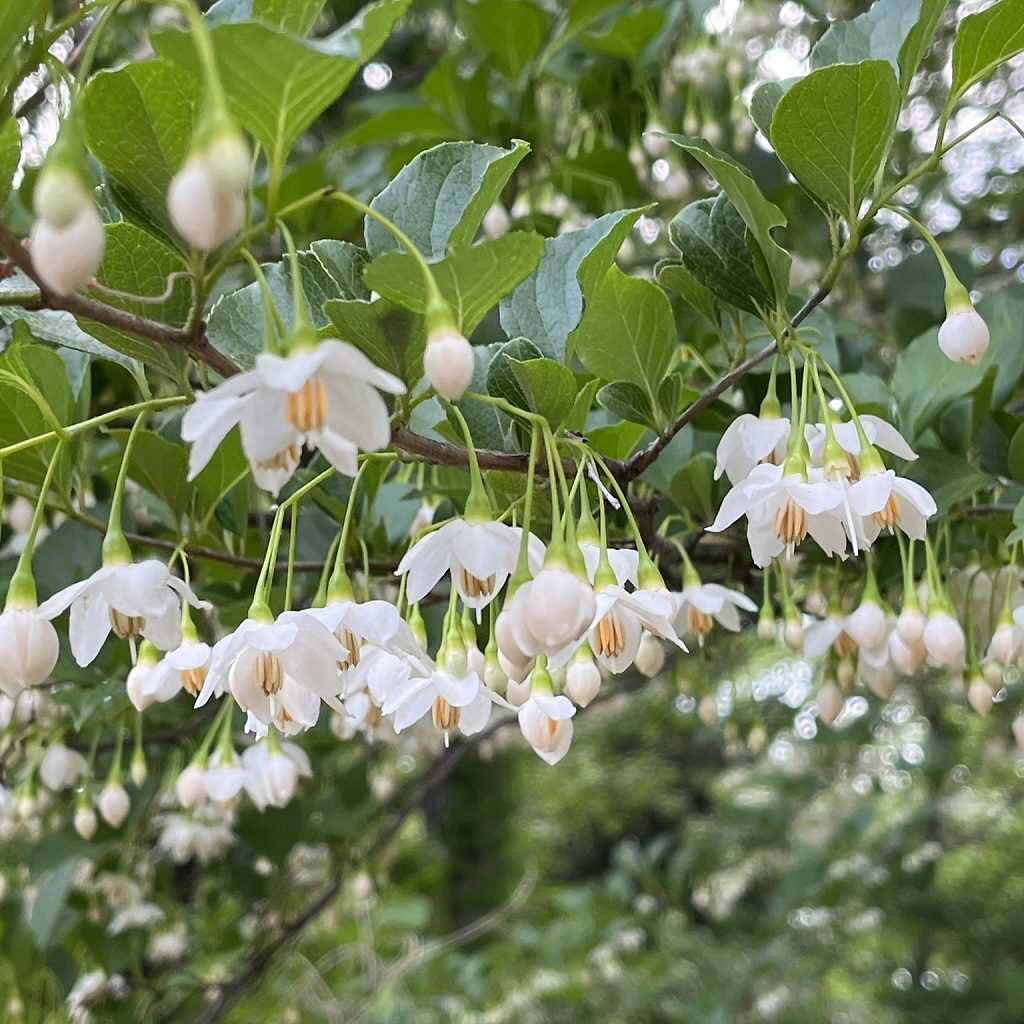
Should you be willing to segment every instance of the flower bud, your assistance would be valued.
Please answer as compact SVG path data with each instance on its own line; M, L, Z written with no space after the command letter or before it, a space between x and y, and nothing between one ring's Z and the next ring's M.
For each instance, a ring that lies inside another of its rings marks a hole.
M894 665L905 675L915 675L923 665L926 656L926 652L923 642L919 640L912 644L907 644L898 632L894 632L889 638L889 654Z
M982 667L982 675L993 691L996 692L1002 687L1004 680L1004 673L1003 666L995 660L990 659L985 661Z
M635 666L640 673L647 678L653 678L660 673L664 665L666 658L664 647L658 639L649 633L643 633L634 661Z
M240 132L231 130L219 133L206 149L203 156L210 175L216 187L224 191L244 192L250 181L250 149Z
M50 675L56 663L59 651L59 641L56 631L50 622L33 608L9 608L0 615L0 651L3 655L0 665L0 689L14 699L23 690L40 684Z
M121 784L116 782L108 782L101 791L97 800L97 806L101 817L113 828L118 828L128 815L131 805L130 797Z
M837 682L843 689L848 690L853 686L855 679L855 670L853 662L850 657L844 657L839 662L836 668L836 678Z
M896 684L896 678L891 668L886 665L871 669L863 674L866 685L882 700L888 700L892 697Z
M482 678L486 686L495 693L503 694L507 686L509 677L502 667L500 652L495 651L493 647L489 647L485 655L484 669Z
M938 341L940 349L953 362L967 364L978 364L989 347L990 332L983 318L972 308L961 308L949 312L938 332Z
M87 761L81 754L60 743L54 743L47 748L40 763L39 776L46 787L55 792L68 788L80 777L84 774L87 768Z
M129 770L129 775L133 783L136 787L140 787L145 783L148 772L146 760L141 747L137 747L131 759Z
M525 626L543 650L555 651L581 636L589 627L595 615L596 603L593 587L568 570L556 567L542 569L533 580L529 602L525 609Z
M173 226L185 240L198 249L211 250L219 247L235 236L242 227L245 211L243 192L238 189L226 188L220 183L203 156L189 156L185 164L174 176L168 190L168 209Z
M826 725L832 725L838 717L845 703L845 697L839 688L832 682L826 682L820 689L816 698L818 710L818 716Z
M33 195L33 208L37 217L55 229L60 230L68 227L86 210L95 206L89 190L79 174L68 165L43 165Z
M529 679L527 678L521 681L514 680L510 676L506 691L505 697L513 707L521 707L529 699L531 687Z
M876 601L865 600L860 605L848 618L846 629L858 646L871 650L882 644L886 638L887 622L885 612Z
M152 660L140 658L139 662L129 671L126 682L126 689L128 697L137 711L143 712L156 701L156 693L146 693L146 683L154 667Z
M464 336L452 327L446 327L430 333L424 353L424 370L426 378L438 393L450 401L460 400L470 384L474 373L475 363L472 346Z
M588 649L584 649L584 653L575 655L567 670L565 692L575 704L582 708L586 708L597 695L601 687L601 673Z
M718 703L714 696L707 694L700 699L698 706L697 713L699 718L703 724L710 727L717 723L718 719Z
M963 630L959 622L948 613L939 611L929 614L922 639L928 656L935 665L952 669L960 669L963 664L966 642Z
M909 607L902 610L897 620L897 633L904 644L912 647L922 639L926 623L925 616L918 607Z
M796 619L787 619L784 625L783 638L786 645L789 649L795 652L802 651L804 642L805 631L802 623Z
M1011 664L1015 658L1017 650L1016 626L1011 622L1001 622L994 631L989 650L989 656L1004 666Z
M105 247L105 230L96 207L90 203L66 226L59 228L42 219L36 220L31 231L30 242L33 267L46 289L61 295L73 293L91 281L99 270Z
M976 712L981 715L988 715L993 705L993 692L986 680L981 675L975 675L969 681L967 694L969 703Z
M271 804L277 807L283 807L291 800L295 793L298 783L299 773L298 766L285 753L276 753L270 755L266 763L264 771L264 781L267 795Z
M85 802L76 807L73 819L74 828L81 837L88 841L94 836L97 828L97 817L93 808Z
M175 793L180 805L185 808L194 808L206 798L205 772L204 767L194 761L186 767L178 777L175 783Z

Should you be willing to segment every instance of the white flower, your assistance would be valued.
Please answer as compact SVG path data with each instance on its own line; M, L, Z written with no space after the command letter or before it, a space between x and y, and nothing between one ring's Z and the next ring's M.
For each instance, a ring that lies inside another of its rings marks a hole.
M635 666L638 672L647 678L653 678L659 674L664 666L666 655L664 645L652 634L645 631L642 636L635 658Z
M40 778L49 789L55 792L68 788L87 771L87 762L84 756L60 743L55 743L47 747L39 766Z
M847 621L847 631L860 648L875 649L888 642L889 622L884 609L874 600L866 599L852 612Z
M165 916L163 910L154 904L143 902L131 903L119 911L111 920L106 931L113 936L133 928L147 928L163 920Z
M741 627L739 609L756 613L757 607L753 601L742 593L717 584L691 583L685 585L682 591L672 595L675 603L675 624L678 632L688 632L698 637L701 643L712 627L713 620L719 622L725 629L737 633Z
M785 418L763 418L747 413L739 416L730 423L719 441L714 479L719 479L724 472L733 484L741 483L755 466L767 460L780 463L785 456L788 436L790 432L790 421Z
M191 808L199 805L207 796L205 777L205 766L196 762L192 762L181 772L175 782L175 794L179 803L186 808Z
M534 750L546 763L553 765L562 759L569 750L573 733L572 717L576 714L576 708L566 696L540 693L533 693L518 710L518 719L521 731Z
M634 662L644 631L672 642L685 651L685 646L677 637L671 621L675 611L673 600L668 591L638 590L630 593L618 586L608 586L596 591L595 613L589 631L589 644L596 658L606 669L615 674L623 672ZM566 655L560 652L551 656L550 664L553 668L565 662Z
M244 221L245 206L243 189L223 181L205 155L192 155L173 177L168 188L168 211L175 228L188 243L200 249L211 250L227 242L239 232Z
M98 823L97 816L93 808L87 804L81 804L76 807L73 818L73 825L77 833L86 841L91 840L95 834Z
M195 856L202 864L221 856L234 840L229 818L218 804L207 804L204 811L194 816L187 816L180 814L167 814L158 819L162 827L158 840L158 847L167 852L175 863L183 863Z
M200 693L205 682L213 651L207 643L186 641L174 650L170 651L141 678L140 693L148 702L165 702L173 698L183 689L193 697Z
M180 641L181 604L185 600L195 608L210 608L209 604L198 599L186 583L172 575L162 561L148 560L143 562L101 567L86 580L73 584L56 594L40 606L39 613L45 618L52 618L71 606L69 633L72 652L80 665L87 665L95 659L111 629L121 638L134 639L141 635L162 651L177 647Z
M803 652L810 657L821 657L831 646L840 658L852 656L856 650L856 643L849 631L849 617L834 613L822 620L811 625L805 632L803 639Z
M429 334L424 352L424 373L431 386L441 395L450 401L459 401L471 383L475 367L473 349L467 339L454 328L447 328Z
M62 295L77 291L93 279L100 267L105 247L105 230L89 188L77 173L61 167L44 166L37 183L33 199L37 218L32 227L30 243L33 267L46 289Z
M953 362L969 364L977 364L985 354L991 341L989 329L983 318L972 308L963 308L948 313L938 332L938 344L943 353Z
M483 729L490 716L492 705L501 699L485 687L477 674L469 671L459 677L441 666L437 666L427 674L414 674L410 672L391 689L381 708L383 714L393 716L394 731L401 732L430 713L434 726L446 735L457 728L465 735L472 735Z
M257 358L256 368L228 379L210 391L200 394L184 416L181 430L184 441L192 442L189 472L190 481L202 470L233 426L240 425L242 445L259 486L276 493L294 472L303 442L317 448L336 469L352 477L358 472L357 451L377 451L390 442L390 417L380 391L398 395L406 392L402 381L375 366L363 353L347 342L329 338L313 348L302 348L284 357L265 352Z
M895 427L879 417L868 414L860 414L859 420L869 443L907 461L916 460L918 456ZM833 422L832 429L837 442L848 454L858 458L862 447L859 433L855 421ZM807 424L805 433L813 463L820 466L823 457L827 434L824 424Z
M832 682L825 682L816 695L816 701L819 717L824 723L831 725L836 721L845 704L845 698L841 690Z
M283 807L294 797L300 777L312 777L310 762L304 751L294 743L285 742L275 745L265 741L255 744L244 751L241 758L242 764L247 773L245 788L256 807L261 810L268 806Z
M524 584L515 595L522 610L521 619L533 654L543 651L554 653L568 646L570 655L585 632L595 620L596 600L592 585L568 570L556 566L541 569L532 580Z
M929 493L917 483L896 475L892 469L878 473L870 473L849 484L848 496L851 509L856 515L864 517L863 530L869 542L874 540L883 527L892 531L898 526L909 536L918 540L924 540L927 519L937 511L936 503Z
M514 570L518 559L522 533L520 528L489 520L473 522L459 517L424 535L406 552L396 571L396 575L407 573L406 594L410 603L420 602L446 573L450 573L454 584L464 603L474 609L482 609L499 593ZM529 559L532 571L538 570L544 556L543 543L531 534L529 541Z
M344 685L338 667L348 656L348 652L322 622L304 612L287 612L271 623L247 620L214 647L206 680L195 705L201 706L228 687L238 704L267 726L272 725L289 735L316 724L322 700L339 711L341 706L338 698Z
M220 744L213 753L203 774L203 780L206 796L224 806L231 806L247 783L248 775L239 756L229 745Z
M632 548L607 548L606 553L608 561L620 586L624 586L628 582L638 587L639 552ZM579 545L590 582L594 582L601 559L601 545L582 541Z
M798 473L784 475L784 466L761 464L753 468L748 476L727 494L715 520L707 529L711 532L721 532L745 514L748 519L747 535L754 562L763 568L784 550L792 551L809 533L827 554L842 554L846 548L846 534L836 510L843 504L844 488L842 482L822 480L820 471L812 470L807 480Z
M924 664L927 653L923 642L920 638L916 641L907 643L900 632L896 630L890 635L888 643L889 655L892 662L902 673L912 676L918 672Z
M100 815L107 824L114 828L118 828L126 818L131 806L131 801L128 794L120 783L112 781L105 784L97 799L97 805Z
M0 690L14 699L24 689L41 684L53 670L59 653L59 642L56 631L47 617L35 608L9 607L0 616Z

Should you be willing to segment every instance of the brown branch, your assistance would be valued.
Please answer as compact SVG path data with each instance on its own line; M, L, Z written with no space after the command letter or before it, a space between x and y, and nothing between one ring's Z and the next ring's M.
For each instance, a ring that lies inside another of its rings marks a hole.
M26 303L26 308L38 308L70 312L77 317L84 317L186 353L193 358L203 361L215 371L225 377L238 373L238 367L207 341L201 322L198 331L193 332L134 314L80 294L56 295L43 285L33 265L29 251L6 227L0 224L0 246L15 264L36 284L40 291L40 301Z
M469 465L468 452L464 447L445 441L425 437L399 425L392 432L392 446L407 453L420 457L433 464L465 467ZM512 452L502 452L486 449L476 449L476 455L480 468L520 473L527 473L529 464L528 453ZM577 468L572 459L563 459L563 466L567 474L575 474ZM535 469L538 475L546 475L547 469L540 459Z
M615 468L621 483L627 483L637 477L653 464L677 433L737 382L759 364L778 352L778 343L773 341L760 352L749 358L728 372L683 411L666 433L660 436ZM793 317L792 326L798 327L828 295L831 288L821 287L815 293Z

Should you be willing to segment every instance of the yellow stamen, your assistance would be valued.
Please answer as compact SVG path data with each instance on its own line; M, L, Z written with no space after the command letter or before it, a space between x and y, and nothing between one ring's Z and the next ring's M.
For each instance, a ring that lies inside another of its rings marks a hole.
M283 685L283 670L279 659L275 654L268 652L261 652L257 658L255 667L257 680L265 695L269 697L278 693Z
M712 616L708 613L700 611L692 605L687 605L687 626L689 631L693 634L699 637L703 637L709 633L713 624Z
M841 657L849 657L856 651L857 647L856 643L844 629L839 635L834 642L834 648L837 654Z
M347 649L348 653L347 657L337 663L340 670L344 671L359 664L360 658L360 642L354 633L341 623L336 629L334 635L341 645Z
M616 658L621 654L624 647L624 632L620 621L615 613L611 611L602 618L598 624L596 631L597 647L595 653L608 658Z
M463 592L467 598L488 597L493 593L496 581L496 573L482 579L473 575L463 568L460 575L460 580Z
M442 696L438 695L434 701L431 714L433 724L438 729L447 733L457 727L460 719L461 712L459 708L454 707Z
M785 503L780 507L776 515L775 525L776 535L787 547L799 544L807 535L807 511L788 498Z
M127 615L111 606L109 613L110 623L115 635L122 639L135 639L141 634L145 627L146 622L144 617Z
M258 469L265 470L271 470L288 469L293 465L299 461L300 451L298 444L293 444L267 459L261 460L256 460L256 465Z
M192 696L197 696L204 684L207 676L207 666L199 666L201 667L184 670L182 673L182 684L185 690Z
M901 516L901 507L899 499L895 491L891 491L884 506L879 510L872 514L871 518L883 528L893 531Z
M299 390L288 394L286 415L288 419L300 432L305 433L322 430L326 419L327 409L327 395L325 386L317 375L306 380Z

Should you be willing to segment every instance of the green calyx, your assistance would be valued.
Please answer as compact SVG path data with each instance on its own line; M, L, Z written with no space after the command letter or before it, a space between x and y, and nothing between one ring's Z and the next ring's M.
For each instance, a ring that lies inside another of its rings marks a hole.
M93 205L92 191L93 183L89 170L85 148L75 129L73 121L67 121L64 125L56 142L47 155L46 161L40 173L33 195L33 208L38 217L55 228L65 228L76 219L86 207Z
M554 695L554 690L552 677L547 666L547 656L542 654L538 657L530 676L530 694Z
M768 388L759 410L759 418L765 420L782 419L782 408L777 393L777 375L778 357L772 360L771 370Z

